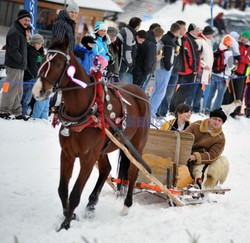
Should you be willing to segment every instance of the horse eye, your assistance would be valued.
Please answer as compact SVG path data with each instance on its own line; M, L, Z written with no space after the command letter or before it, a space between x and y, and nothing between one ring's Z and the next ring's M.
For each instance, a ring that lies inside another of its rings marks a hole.
M56 62L55 65L58 69L59 68L62 66L62 63L58 62Z

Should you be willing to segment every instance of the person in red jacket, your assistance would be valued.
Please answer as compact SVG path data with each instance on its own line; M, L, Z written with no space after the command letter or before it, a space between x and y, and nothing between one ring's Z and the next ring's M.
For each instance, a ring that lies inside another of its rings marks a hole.
M230 93L232 93L230 97L231 98L230 103L236 100L243 100L244 88L245 83L246 79L246 73L247 69L250 64L250 42L249 44L250 36L250 32L248 31L244 31L243 33L242 31L239 42L240 59L237 64L237 68L235 72L236 76L232 81L230 85L233 92ZM229 115L234 118L238 115L240 114L241 107L238 107ZM250 91L248 87L248 91L246 91L250 94ZM246 92L246 96L247 96L247 93ZM246 114L247 116L247 111ZM250 111L249 114L250 116Z
M171 101L173 103L173 107L176 109L177 106L182 103L186 103L186 98L188 97L190 89L194 88L192 84L196 81L197 76L201 71L201 52L198 45L196 41L200 32L200 29L194 24L190 24L188 28L188 31L184 37L185 39L183 43L184 47L184 61L185 71L182 72L178 72L179 77L178 82L180 86L174 94L173 99L172 97L173 102Z
M239 44L239 47L241 58L238 62L237 69L235 73L237 74L238 78L236 81L236 87L235 91L237 96L237 91L239 91L240 95L240 96L236 98L243 99L243 93L244 88L243 87L245 82L246 87L245 98L245 103L246 107L245 112L246 117L250 117L250 83L246 82L247 78L247 69L249 68L250 64L250 31L245 31L241 33ZM233 114L237 115L240 111L240 109L236 109Z

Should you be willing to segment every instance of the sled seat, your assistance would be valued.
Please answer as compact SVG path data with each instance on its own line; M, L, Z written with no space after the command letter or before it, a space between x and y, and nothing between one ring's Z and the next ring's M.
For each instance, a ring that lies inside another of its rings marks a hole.
M167 185L168 188L175 187L182 188L189 184L193 182L188 169L186 165L187 161L190 156L194 140L193 134L188 133L184 132L172 131L167 131L156 129L150 129L148 138L147 143L143 151L143 158L146 162L151 168L153 172L153 176L155 176L162 184ZM136 180L147 183L151 183L140 171Z

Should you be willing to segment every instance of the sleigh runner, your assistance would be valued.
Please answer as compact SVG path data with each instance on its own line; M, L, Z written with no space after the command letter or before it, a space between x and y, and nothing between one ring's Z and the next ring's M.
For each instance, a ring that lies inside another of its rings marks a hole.
M175 205L180 206L201 203L201 202L205 195L212 193L219 194L226 194L224 193L231 190L229 189L202 189L190 188L189 185L193 185L194 181L190 174L187 164L188 159L191 153L194 138L193 134L183 132L171 131L166 131L155 129L150 129L148 139L145 148L144 148L142 157L152 170L152 174L150 176L142 167L139 171L137 180L133 186L141 191L146 191L171 201ZM125 186L128 185L128 181L110 177L108 179L109 186L113 183L118 184ZM153 182L155 178L158 182L157 183Z

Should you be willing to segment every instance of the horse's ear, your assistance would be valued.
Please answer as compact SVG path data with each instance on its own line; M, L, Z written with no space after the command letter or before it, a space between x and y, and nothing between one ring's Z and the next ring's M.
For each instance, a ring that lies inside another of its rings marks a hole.
M53 49L58 48L62 49L66 51L69 45L69 40L67 36L65 35L64 39L63 40L59 40L57 37L53 36L51 39L51 43L49 49Z

